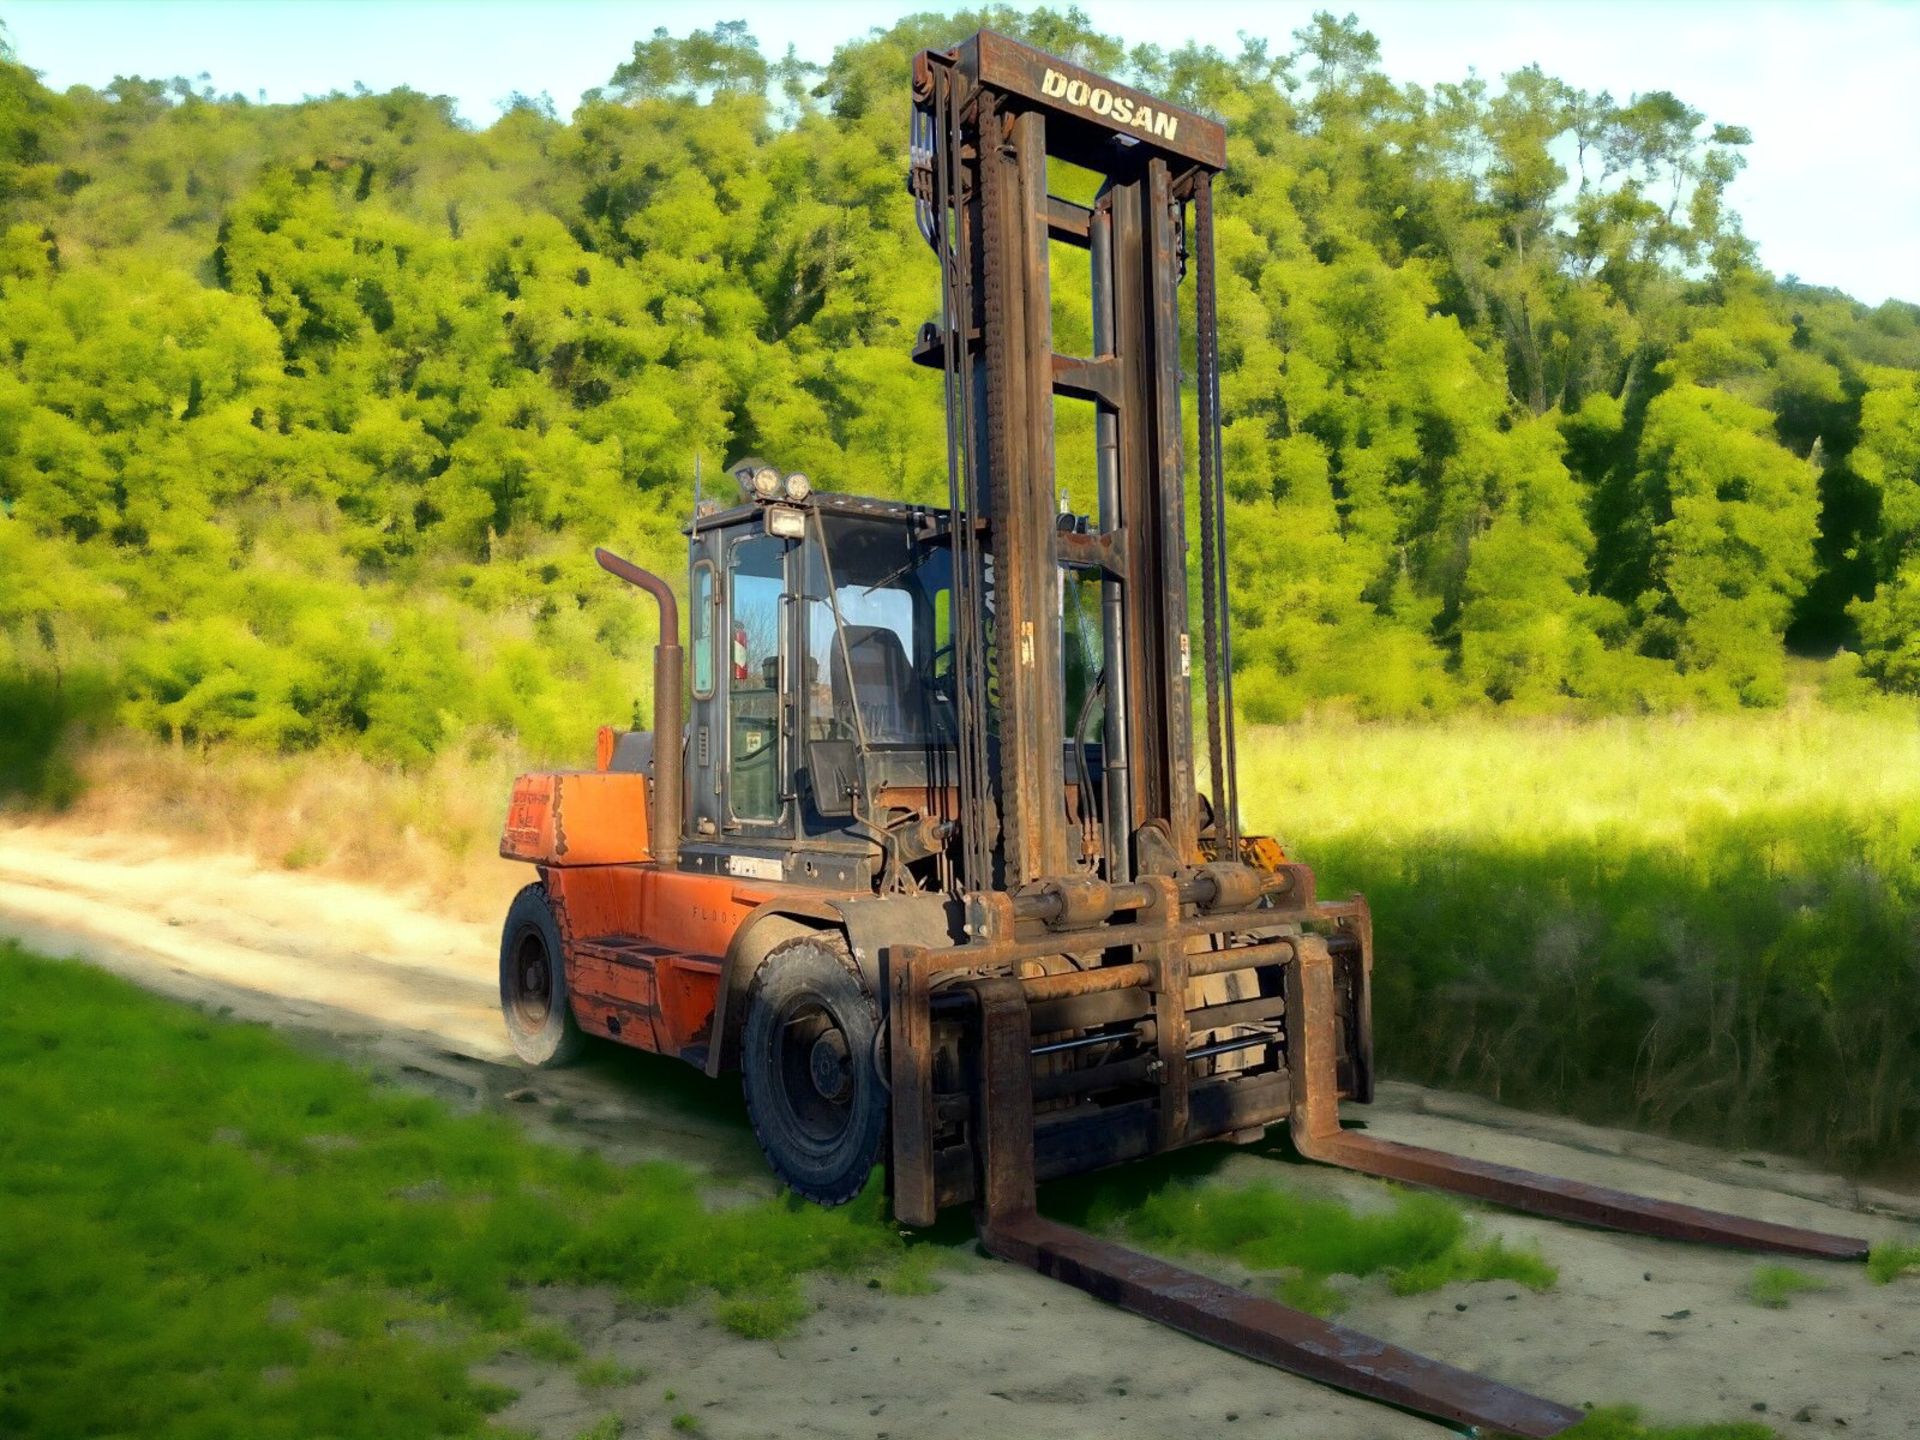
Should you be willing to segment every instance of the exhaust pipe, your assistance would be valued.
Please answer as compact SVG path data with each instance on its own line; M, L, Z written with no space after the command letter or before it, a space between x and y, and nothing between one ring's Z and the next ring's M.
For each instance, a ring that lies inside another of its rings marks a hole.
M659 642L654 649L653 762L652 813L650 817L650 846L657 861L670 869L678 864L681 838L683 797L683 664L677 601L666 580L602 548L595 548L595 560L604 570L653 596L659 608Z

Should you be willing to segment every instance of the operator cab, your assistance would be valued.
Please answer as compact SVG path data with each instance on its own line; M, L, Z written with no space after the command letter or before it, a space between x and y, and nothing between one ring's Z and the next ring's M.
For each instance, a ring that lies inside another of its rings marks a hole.
M875 845L862 829L930 809L953 747L952 649L947 636L950 565L942 511L900 503L818 493L754 459L730 466L746 498L739 504L696 516L690 527L690 700L687 745L686 869L831 887L864 889L873 881Z
M704 507L690 525L689 676L683 869L844 889L866 889L896 863L893 888L946 889L945 840L958 816L953 640L950 631L951 554L947 511L909 503L813 492L808 482L748 458L729 467L744 498L727 509ZM1084 692L1086 664L1080 647L1068 645L1079 688ZM1088 760L1097 775L1097 745Z

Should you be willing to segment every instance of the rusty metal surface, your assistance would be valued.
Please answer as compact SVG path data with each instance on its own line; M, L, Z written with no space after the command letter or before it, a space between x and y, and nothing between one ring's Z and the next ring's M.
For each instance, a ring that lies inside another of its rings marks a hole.
M1046 108L1050 114L1085 127L1091 136L1104 143L1113 134L1125 135L1144 148L1154 149L1217 169L1225 165L1225 129L1220 123L988 30L982 31L958 48L959 63L973 81L985 87L1013 94Z
M678 605L672 590L661 577L599 547L594 558L605 571L648 593L657 602L660 634L654 652L654 773L649 783L652 809L650 831L654 856L663 867L672 868L679 860L683 823L683 760L684 658L680 640Z
M971 1186L956 1190L943 1179L943 1093L936 1093L935 1011L980 978L1017 975L1023 1007L1144 991L1152 1021L1121 1032L1146 1050L1113 1066L1094 1054L1079 1075L1033 1077L1034 1097L1048 1101L1152 1082L1145 1100L1112 1094L1091 1121L1113 1131L1110 1143L1076 1129L1058 1144L1042 1140L1035 1167L1053 1177L1284 1120L1293 1098L1273 1052L1258 1058L1274 1085L1246 1088L1233 1102L1214 1095L1206 1117L1198 1117L1195 1097L1216 1052L1194 1056L1190 1009L1213 1021L1200 1027L1203 1035L1277 1018L1284 1004L1276 994L1221 1014L1188 988L1194 978L1266 970L1290 962L1300 937L1274 933L1276 925L1337 927L1355 916L1356 902L1321 903L1308 909L1251 909L1188 915L1196 896L1213 896L1216 882L1150 875L1134 885L1067 890L1075 899L989 892L972 897L967 922L971 943L941 947L897 943L884 949L889 1034L888 1065L894 1114L889 1172L895 1216L905 1225L931 1225L942 1205L975 1192ZM1105 922L1071 930L1037 929L1059 913L1104 909L1117 898L1128 904ZM1276 1053L1283 1041L1271 1023L1255 1043ZM1147 1106L1144 1130L1131 1117L1133 1103ZM997 1120L982 1114L974 1132Z
M1402 1182L1454 1192L1545 1217L1638 1234L1750 1250L1832 1260L1864 1260L1870 1248L1865 1240L1763 1221L1657 1199L1345 1131L1335 1138L1311 1138L1301 1149L1309 1158Z
M1342 1390L1452 1424L1529 1437L1554 1436L1584 1418L1584 1411L1532 1395L1099 1239L1028 1212L994 1218L981 1232L988 1251L1079 1288L1095 1297L1247 1357Z
M1191 245L1194 257L1196 381L1199 422L1197 432L1205 675L1216 846L1224 855L1238 855L1240 835L1239 795L1232 681L1232 660L1225 534L1225 482L1223 461L1211 174L1200 172L1191 181L1193 219Z
M1584 1412L1455 1368L1041 1217L1035 1211L1035 1135L1030 1020L1024 986L1011 976L971 979L963 985L977 1007L979 1072L974 1101L978 1209L982 1242L989 1252L1080 1288L1095 1297L1263 1363L1447 1423L1530 1437L1554 1436L1583 1418ZM1184 998L1187 973L1180 945L1163 942L1146 950L1160 1000L1157 1021L1178 1034L1171 1068L1181 1083L1158 1104L1154 1149L1180 1144L1188 1135L1187 1061ZM1096 1121L1086 1138L1110 1144L1118 1128L1110 1120ZM943 957L922 950L907 969L923 976ZM1172 903L1173 881L1161 879L1166 902ZM1170 1054L1163 1028L1159 1056ZM896 1059L896 1088L903 1073Z
M978 1007L980 1079L976 1118L981 1204L985 1217L1032 1212L1035 1202L1034 1119L1028 1007L1019 981L1002 977L973 981L970 986Z
M1547 1437L1583 1414L1040 1218L1035 1183L1212 1138L1244 1135L1286 1118L1303 1155L1579 1221L1823 1256L1858 1254L1859 1243L1674 1205L1343 1133L1342 1094L1371 1097L1371 923L1364 901L1318 902L1312 872L1239 829L1231 696L1211 174L1224 162L1224 131L1160 102L989 33L916 62L912 187L924 233L942 260L943 313L919 349L946 375L956 674L961 676L955 770L964 863L945 878L965 904L964 942L884 946L888 1066L894 1104L889 1175L896 1218L930 1225L943 1204L972 1200L991 1251L1143 1315L1286 1370L1451 1424ZM1103 585L1103 652L1110 668L1102 789L1110 811L1068 843L1090 786L1067 783L1057 737L1064 732L1060 689L1059 565L1095 569ZM1055 522L1052 405L1057 394L1095 404L1101 512L1097 529ZM1092 273L1094 354L1083 358L1052 350L1049 243L1084 248ZM1215 821L1203 828L1194 773L1192 652L1203 666ZM1046 194L1050 157L1090 166L1105 182L1090 208ZM1200 633L1188 615L1187 460L1199 470ZM1197 376L1182 377L1179 291L1190 259L1195 267ZM1183 454L1182 378L1194 379L1199 410L1195 456Z
M1071 970L1039 977L1027 982L1028 995L1033 1002L1079 997L1151 984L1155 973L1149 964L1140 961L1123 964L1103 966L1086 970Z
M1074 1076L1032 1077L1027 992L1020 981L1005 977L964 982L979 1011L980 1078L973 1098L980 1230L988 1251L1080 1288L1097 1297L1255 1360L1446 1423L1524 1436L1553 1436L1584 1418L1581 1410L1481 1377L1044 1219L1033 1208L1034 1180L1226 1133L1237 1117L1212 1102L1250 1087L1217 1079L1192 1094L1208 1101L1206 1119L1189 1122L1187 1096L1163 1087L1157 1099L1035 1125L1033 1102L1073 1093ZM1190 957L1162 939L1137 943L1128 972L1148 971L1155 994L1155 1064L1185 1073L1192 1060L1227 1048L1278 1044L1278 1035L1253 1035L1188 1049L1189 1010L1165 1003L1175 981L1183 992L1189 961L1283 964L1288 1072L1265 1077L1272 1097L1245 1117L1256 1125L1285 1112L1304 1155L1414 1183L1434 1185L1557 1216L1649 1234L1847 1259L1865 1252L1858 1241L1724 1215L1344 1133L1338 1117L1336 947L1366 948L1365 909L1348 904L1330 937L1310 932ZM919 972L957 963L968 952L1009 948L988 943L919 955ZM1088 1082L1142 1080L1148 1065L1125 1061L1084 1075ZM1175 882L1160 879L1171 910Z
M951 610L955 673L973 677L954 697L957 732L953 775L962 817L959 872L970 889L991 885L994 840L984 819L994 799L989 750L987 589L981 522L986 518L987 464L983 456L984 401L975 382L983 310L998 282L992 266L981 276L982 188L977 179L980 123L996 124L991 103L983 107L948 55L923 51L914 62L909 187L915 198L917 223L941 265L941 312L933 326L944 380L948 477L948 529L954 555Z
M935 1123L929 951L921 947L899 946L891 950L888 1031L890 1070L892 1152L889 1165L889 1181L895 1218L909 1227L932 1225L938 1213L934 1149Z
M978 163L986 303L980 320L986 370L987 506L991 522L994 675L997 680L998 794L1002 826L1001 883L1010 890L1069 870L1062 738L1067 732L1061 676L1061 577L1055 558L1053 355L1047 204L1047 113L995 109L984 119Z

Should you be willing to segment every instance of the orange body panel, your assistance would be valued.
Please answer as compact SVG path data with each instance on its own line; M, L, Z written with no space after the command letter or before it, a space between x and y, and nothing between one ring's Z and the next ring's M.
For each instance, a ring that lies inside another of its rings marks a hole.
M724 957L743 919L762 902L793 886L746 883L730 877L662 870L650 863L555 868L547 874L548 890L561 917L572 1009L582 1029L635 1047L698 1061L709 1043Z
M536 772L516 778L500 846L501 856L551 866L603 866L651 859L648 830L648 780L635 772Z
M570 940L612 936L644 940L673 953L717 957L724 955L742 919L765 899L793 887L676 870L669 871L650 864L621 864L561 869L548 875L549 892L565 909Z
M662 868L654 863L648 846L647 777L635 773L601 771L532 773L517 778L499 851L504 857L539 864L561 931L571 1008L583 1030L633 1046L700 1062L710 1038L726 954L742 924L758 906L777 895L794 894L817 900L822 893L797 886ZM599 759L606 764L612 731L603 731Z

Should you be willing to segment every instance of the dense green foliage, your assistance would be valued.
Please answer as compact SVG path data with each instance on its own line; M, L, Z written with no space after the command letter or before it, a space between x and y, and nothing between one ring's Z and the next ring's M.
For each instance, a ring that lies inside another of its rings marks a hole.
M1343 698L1364 715L1405 715L1476 703L1593 710L1778 702L1786 647L1850 647L1863 681L1920 691L1920 309L1863 305L1758 272L1724 196L1748 137L1662 92L1622 101L1578 92L1534 69L1427 90L1390 83L1359 24L1320 16L1287 52L1129 49L1070 12L915 18L842 47L825 71L764 58L740 25L643 41L568 121L524 99L482 133L456 124L447 101L400 90L269 107L153 80L50 93L23 64L0 59L0 662L53 696L94 675L122 721L164 737L302 749L333 740L411 764L478 728L515 736L534 752L577 750L586 718L626 716L643 668L645 613L590 567L596 541L678 573L675 527L690 507L694 459L763 452L842 490L930 498L945 494L939 382L906 360L912 332L937 306L937 279L902 187L909 55L989 23L1222 116L1232 137L1219 226L1239 697L1256 720ZM1092 463L1084 416L1063 417L1063 479L1080 494ZM1063 348L1084 325L1063 283Z
M369 1433L423 1436L480 1433L485 1415L512 1397L470 1376L469 1365L509 1347L555 1362L579 1357L579 1345L550 1327L525 1327L525 1287L551 1283L613 1285L647 1304L674 1305L713 1290L719 1321L743 1335L777 1335L809 1312L797 1279L808 1271L876 1269L905 1255L878 1189L837 1212L780 1200L710 1209L693 1172L664 1162L628 1167L532 1143L500 1116L454 1116L435 1100L392 1093L345 1066L306 1054L266 1028L217 1022L83 965L42 960L0 942L0 1100L9 1115L0 1149L0 1309L30 1322L0 1326L0 1430L10 1435L303 1436Z

